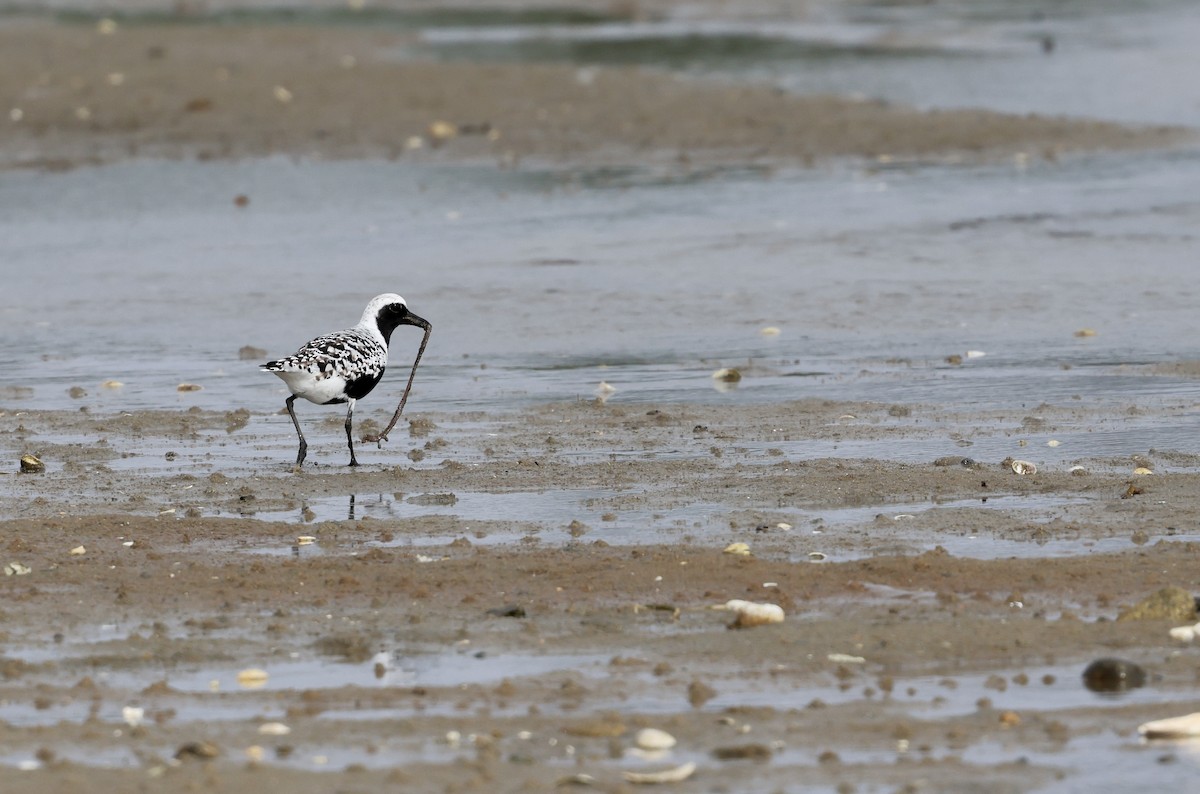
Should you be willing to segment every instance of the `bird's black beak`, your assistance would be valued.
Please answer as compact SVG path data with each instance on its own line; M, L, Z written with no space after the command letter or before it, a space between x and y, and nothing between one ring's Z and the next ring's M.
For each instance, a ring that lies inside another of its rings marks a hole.
M428 321L409 311L399 323L402 324L418 327L427 332L431 331L431 325Z

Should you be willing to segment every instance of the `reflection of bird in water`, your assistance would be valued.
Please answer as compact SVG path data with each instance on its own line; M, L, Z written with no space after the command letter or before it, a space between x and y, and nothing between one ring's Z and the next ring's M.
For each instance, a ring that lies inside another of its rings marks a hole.
M368 303L358 324L352 328L318 337L302 347L293 355L261 365L262 369L273 372L283 379L291 392L285 403L299 438L299 449L295 466L301 466L306 456L307 445L293 407L296 398L300 397L320 405L348 403L345 426L350 452L350 466L357 466L352 437L352 416L356 401L370 393L383 376L388 360L388 347L392 332L400 325L412 325L429 332L430 323L409 311L404 299L398 295L389 293L377 296Z

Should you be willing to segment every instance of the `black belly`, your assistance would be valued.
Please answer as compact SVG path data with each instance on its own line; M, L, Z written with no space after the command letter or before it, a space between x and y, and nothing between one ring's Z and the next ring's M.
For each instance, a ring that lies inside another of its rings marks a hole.
M347 384L345 391L347 397L356 400L361 399L370 393L379 382L384 374L384 369L381 368L378 372L351 380ZM343 402L346 400L338 400L338 402Z

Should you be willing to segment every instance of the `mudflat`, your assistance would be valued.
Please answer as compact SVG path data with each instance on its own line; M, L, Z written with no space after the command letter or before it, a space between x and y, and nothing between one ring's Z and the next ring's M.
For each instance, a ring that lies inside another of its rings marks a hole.
M626 406L582 401L513 414L417 414L379 450L363 446L359 470L347 468L335 416L310 430L310 466L295 474L276 430L263 436L263 417L240 412L136 412L115 416L7 410L0 417L3 436L43 458L47 472L3 475L5 561L30 570L5 577L5 740L11 756L41 761L41 770L12 778L10 791L122 791L137 786L295 789L552 790L569 782L625 791L624 773L699 764L684 790L773 790L800 776L823 787L957 790L966 775L980 791L1021 791L1074 774L1052 762L1056 751L1115 732L1132 746L1136 724L1164 712L1156 698L1089 693L1080 675L1093 658L1115 655L1146 669L1174 712L1192 711L1194 668L1167 634L1195 608L1121 621L1120 613L1163 588L1190 585L1198 559L1188 528L1198 498L1194 458L1166 451L1145 459L1083 461L1082 468L1018 475L1003 461L939 460L922 465L879 460L795 459L770 444L886 437L901 446L947 418L935 409L811 401L729 410L703 405ZM556 520L478 515L479 499L584 494ZM730 599L777 604L787 613L783 623L735 629ZM658 756L634 748L639 729L667 730L679 744ZM227 475L213 444L219 435L244 463ZM1044 409L1038 429L1081 416ZM100 440L84 447L51 440L82 436ZM973 540L1000 552L962 553ZM874 518L841 517L864 507ZM158 465L145 453L167 449Z
M137 157L246 158L279 153L320 158L490 159L509 166L528 159L561 163L630 164L671 161L805 163L842 156L960 161L1021 155L1040 159L1078 151L1140 149L1176 144L1192 137L1185 129L965 109L930 111L836 96L798 96L763 85L706 81L655 70L624 66L584 67L554 63L431 62L400 57L407 39L403 33L279 26L135 25L104 33L89 25L62 26L37 19L0 24L0 106L10 112L0 165L62 168Z
M290 423L267 408L126 410L80 398L79 410L39 410L29 383L0 390L0 588L0 755L7 792L246 791L633 791L641 775L667 771L671 791L1011 791L1104 784L1110 760L1141 780L1188 781L1195 775L1186 750L1138 743L1139 722L1198 710L1195 650L1167 632L1193 622L1200 459L1186 437L1170 448L1047 464L1037 454L1060 427L1169 426L1186 407L1029 404L1021 410L817 400L724 406L707 402L594 400L427 412L418 402L382 449L361 445L362 468L349 469L337 412L305 415L310 463L295 472ZM750 82L722 82L634 67L433 61L400 57L412 33L280 25L70 24L14 16L0 25L0 166L53 171L134 159L395 159L402 162L591 165L707 162L801 166L836 158L960 162L1160 148L1190 139L1185 129L969 110L927 111L846 97L794 95ZM972 439L1005 435L1038 470L970 457ZM730 600L781 606L783 622L739 628ZM957 453L914 463L898 450L933 438ZM1109 656L1127 679L1084 682L1084 669ZM898 451L853 458L811 453L845 443ZM19 474L20 456L35 455L46 470ZM1194 378L1195 362L1178 361L1162 371ZM669 732L676 745L642 735L643 727Z

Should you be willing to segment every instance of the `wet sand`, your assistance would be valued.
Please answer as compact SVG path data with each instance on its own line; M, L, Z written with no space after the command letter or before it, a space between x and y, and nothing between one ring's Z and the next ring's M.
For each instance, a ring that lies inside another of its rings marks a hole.
M879 460L791 459L757 442L924 437L947 416L933 408L810 401L726 410L718 406L557 404L518 414L415 414L380 451L363 444L361 470L348 469L337 418L309 425L311 466L294 475L274 416L188 411L94 417L81 413L4 410L1 431L47 462L47 474L3 474L5 560L32 570L5 578L4 735L10 758L41 759L43 770L13 779L11 791L123 791L134 785L327 790L330 785L413 790L552 790L571 775L590 774L598 791L627 790L623 771L700 764L682 791L774 790L801 776L815 788L959 791L964 774L982 791L1020 791L1081 774L1054 755L1092 741L1136 748L1135 725L1163 714L1194 710L1192 654L1168 640L1167 629L1194 614L1123 622L1119 613L1164 586L1189 586L1198 551L1186 529L1198 508L1196 456L1160 451L1136 460L1084 460L1087 475L1057 469L1020 477L996 461L940 460L914 466ZM602 491L561 522L463 519L456 503L471 494L570 493L583 488ZM1146 666L1153 683L1125 699L1089 693L1079 675L1091 659L1115 655ZM711 608L734 598L779 604L788 614L783 624L732 630L730 614ZM641 727L667 729L680 744L657 762L629 755ZM439 507L440 514L380 520L366 508L376 499ZM254 473L231 471L213 457L209 433L222 434ZM261 690L239 688L234 673L259 667L281 679ZM348 502L356 494L358 516L317 521L317 505ZM967 534L981 538L979 557L953 555L941 547ZM1042 406L1040 430L1086 416ZM657 542L621 543L650 513ZM1033 548L1032 554L987 554L987 538ZM1037 545L1067 539L1077 552L1040 559ZM839 510L866 506L874 519L837 521ZM124 706L144 709L144 723L132 728L121 721ZM259 724L280 721L292 730L284 737L258 734ZM104 439L90 448L52 442L77 435ZM736 541L749 545L748 557L723 552ZM1168 749L1140 754L1148 765Z
M305 413L310 465L296 474L287 417L251 410L43 410L11 391L0 406L0 502L5 594L0 650L0 763L31 767L6 775L5 791L259 790L552 791L568 784L631 791L621 773L696 763L695 776L670 791L889 790L1004 792L1150 778L1183 787L1195 770L1185 749L1139 746L1134 728L1144 720L1197 710L1195 651L1168 639L1169 627L1197 619L1192 608L1144 620L1118 620L1124 610L1165 587L1194 584L1200 461L1190 445L1046 466L1037 453L1057 427L1108 426L1126 416L1166 426L1177 408L1040 405L1018 412L819 400L741 406L584 400L513 411L412 412L381 451L363 444L361 470L348 470L337 412ZM807 98L626 68L411 62L389 56L406 34L277 27L125 26L114 32L14 19L0 26L0 107L10 114L0 156L4 167L70 168L130 158L385 157L404 160L643 164L683 159L800 164L842 156L950 161L1171 145L1186 135L1177 130L966 111L931 113L834 97ZM953 454L919 463L806 455L803 446L858 442L903 445L936 439ZM1087 662L1116 655L1147 668L1148 685L1118 696L1089 693L1079 677ZM1041 471L1021 477L997 460L969 460L971 438L1006 434ZM711 609L732 599L772 602L787 612L783 624L732 630L730 613ZM633 738L640 727L667 729L680 743L658 759L637 756ZM45 474L16 474L19 454L42 458ZM265 669L265 686L240 686L238 671ZM1160 372L1192 378L1194 361L1159 367ZM436 147L430 125L441 120L456 130ZM1120 758L1120 775L1094 759ZM259 732L279 721L289 734Z
M491 160L508 167L524 160L622 165L661 161L804 164L834 157L898 158L956 162L1020 155L1039 158L1081 151L1135 149L1166 146L1190 139L1191 133L1172 127L1133 127L1090 120L1011 115L978 110L924 111L834 96L796 97L766 86L703 81L649 69L538 64L436 63L403 59L406 34L284 27L129 26L106 35L89 26L56 26L44 21L16 20L0 25L0 107L10 114L0 165L63 168L135 157L237 159L282 153L313 158L408 158L419 161Z

